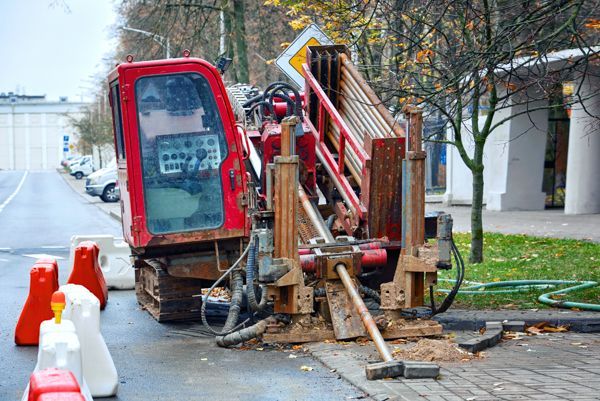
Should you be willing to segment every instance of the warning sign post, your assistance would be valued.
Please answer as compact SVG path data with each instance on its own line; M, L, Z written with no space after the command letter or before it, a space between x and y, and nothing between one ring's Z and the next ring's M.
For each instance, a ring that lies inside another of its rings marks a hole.
M304 84L304 79L302 71L302 65L306 60L306 48L310 46L329 45L333 44L332 40L315 24L311 24L304 29L300 34L276 59L276 65L294 82L301 88Z

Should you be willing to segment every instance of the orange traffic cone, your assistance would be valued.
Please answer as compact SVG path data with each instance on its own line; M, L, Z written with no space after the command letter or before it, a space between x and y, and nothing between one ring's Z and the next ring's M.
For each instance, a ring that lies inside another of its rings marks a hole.
M72 271L67 282L69 284L78 284L85 287L97 297L100 302L100 308L104 309L108 299L108 291L104 277L98 261L99 248L93 241L83 241L75 249L73 267Z
M58 273L56 268L51 264L36 265L30 269L30 288L28 296L21 313L15 329L15 343L18 345L37 345L39 340L39 336L40 324L45 320L49 320L54 316L50 304L51 298L53 293L58 290Z

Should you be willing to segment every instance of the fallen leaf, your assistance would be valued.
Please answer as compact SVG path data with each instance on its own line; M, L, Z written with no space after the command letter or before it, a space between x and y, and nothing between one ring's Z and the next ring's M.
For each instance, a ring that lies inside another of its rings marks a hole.
M553 333L562 332L567 332L568 330L568 326L563 325L559 326L545 325L547 326L543 326L542 329L545 332L555 332Z
M305 365L303 365L299 368L303 371L311 371L315 368Z
M292 348L294 350L298 350L302 349L302 345L293 345Z
M259 347L255 349L258 351L262 351L265 349L261 347Z
M289 356L290 359L294 359L297 358L297 355L291 354Z

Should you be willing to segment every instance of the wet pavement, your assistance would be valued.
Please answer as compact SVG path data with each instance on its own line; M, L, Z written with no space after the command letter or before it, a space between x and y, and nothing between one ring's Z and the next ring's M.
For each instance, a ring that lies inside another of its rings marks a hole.
M305 354L272 349L254 350L222 349L214 345L212 338L199 331L189 332L188 325L158 324L145 312L139 309L133 291L110 291L107 309L101 315L102 331L119 373L120 385L118 396L104 400L142 401L233 400L325 400L366 399L364 392L352 386L337 374ZM37 347L18 347L14 345L14 327L28 291L29 270L36 257L46 254L59 258L60 282L65 283L69 270L67 265L70 237L76 234L107 234L121 236L121 228L117 221L72 190L65 180L55 171L31 172L26 177L21 189L0 212L0 308L2 315L0 326L0 400L19 400L36 362ZM0 171L0 206L13 194L25 172ZM314 369L310 371L301 370L304 365Z

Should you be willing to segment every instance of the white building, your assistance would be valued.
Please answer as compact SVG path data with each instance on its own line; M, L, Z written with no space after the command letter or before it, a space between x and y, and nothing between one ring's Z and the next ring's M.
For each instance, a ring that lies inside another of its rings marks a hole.
M73 147L65 153L65 149L77 142L76 134L70 126L67 115L75 116L88 104L79 102L69 102L65 97L58 101L49 101L43 96L35 96L19 95L9 92L8 94L0 93L0 169L53 169L60 166L60 161L69 153L73 153Z
M515 210L543 210L548 204L548 189L543 190L544 186L548 187L546 178L550 143L549 134L562 138L563 143L559 145L564 154L559 156L560 174L556 174L556 153L554 160L554 179L550 186L554 197L554 189L558 187L564 192L564 211L568 214L589 214L600 213L600 98L600 76L596 66L591 66L586 72L572 77L575 87L579 89L583 103L573 105L570 116L562 126L563 133L557 132L556 118L550 118L547 100L543 100L538 96L530 96L538 100L525 103L520 99L514 99L513 105L498 111L494 118L494 123L512 115L516 116L503 124L490 135L484 148L484 201L488 210L500 211ZM447 158L446 192L443 199L446 204L472 204L472 182L471 173L465 165L455 147L449 146ZM548 67L582 55L576 49L558 52L544 61ZM466 143L466 147L472 156L473 144ZM465 120L466 130L469 123ZM527 110L533 111L520 114Z

